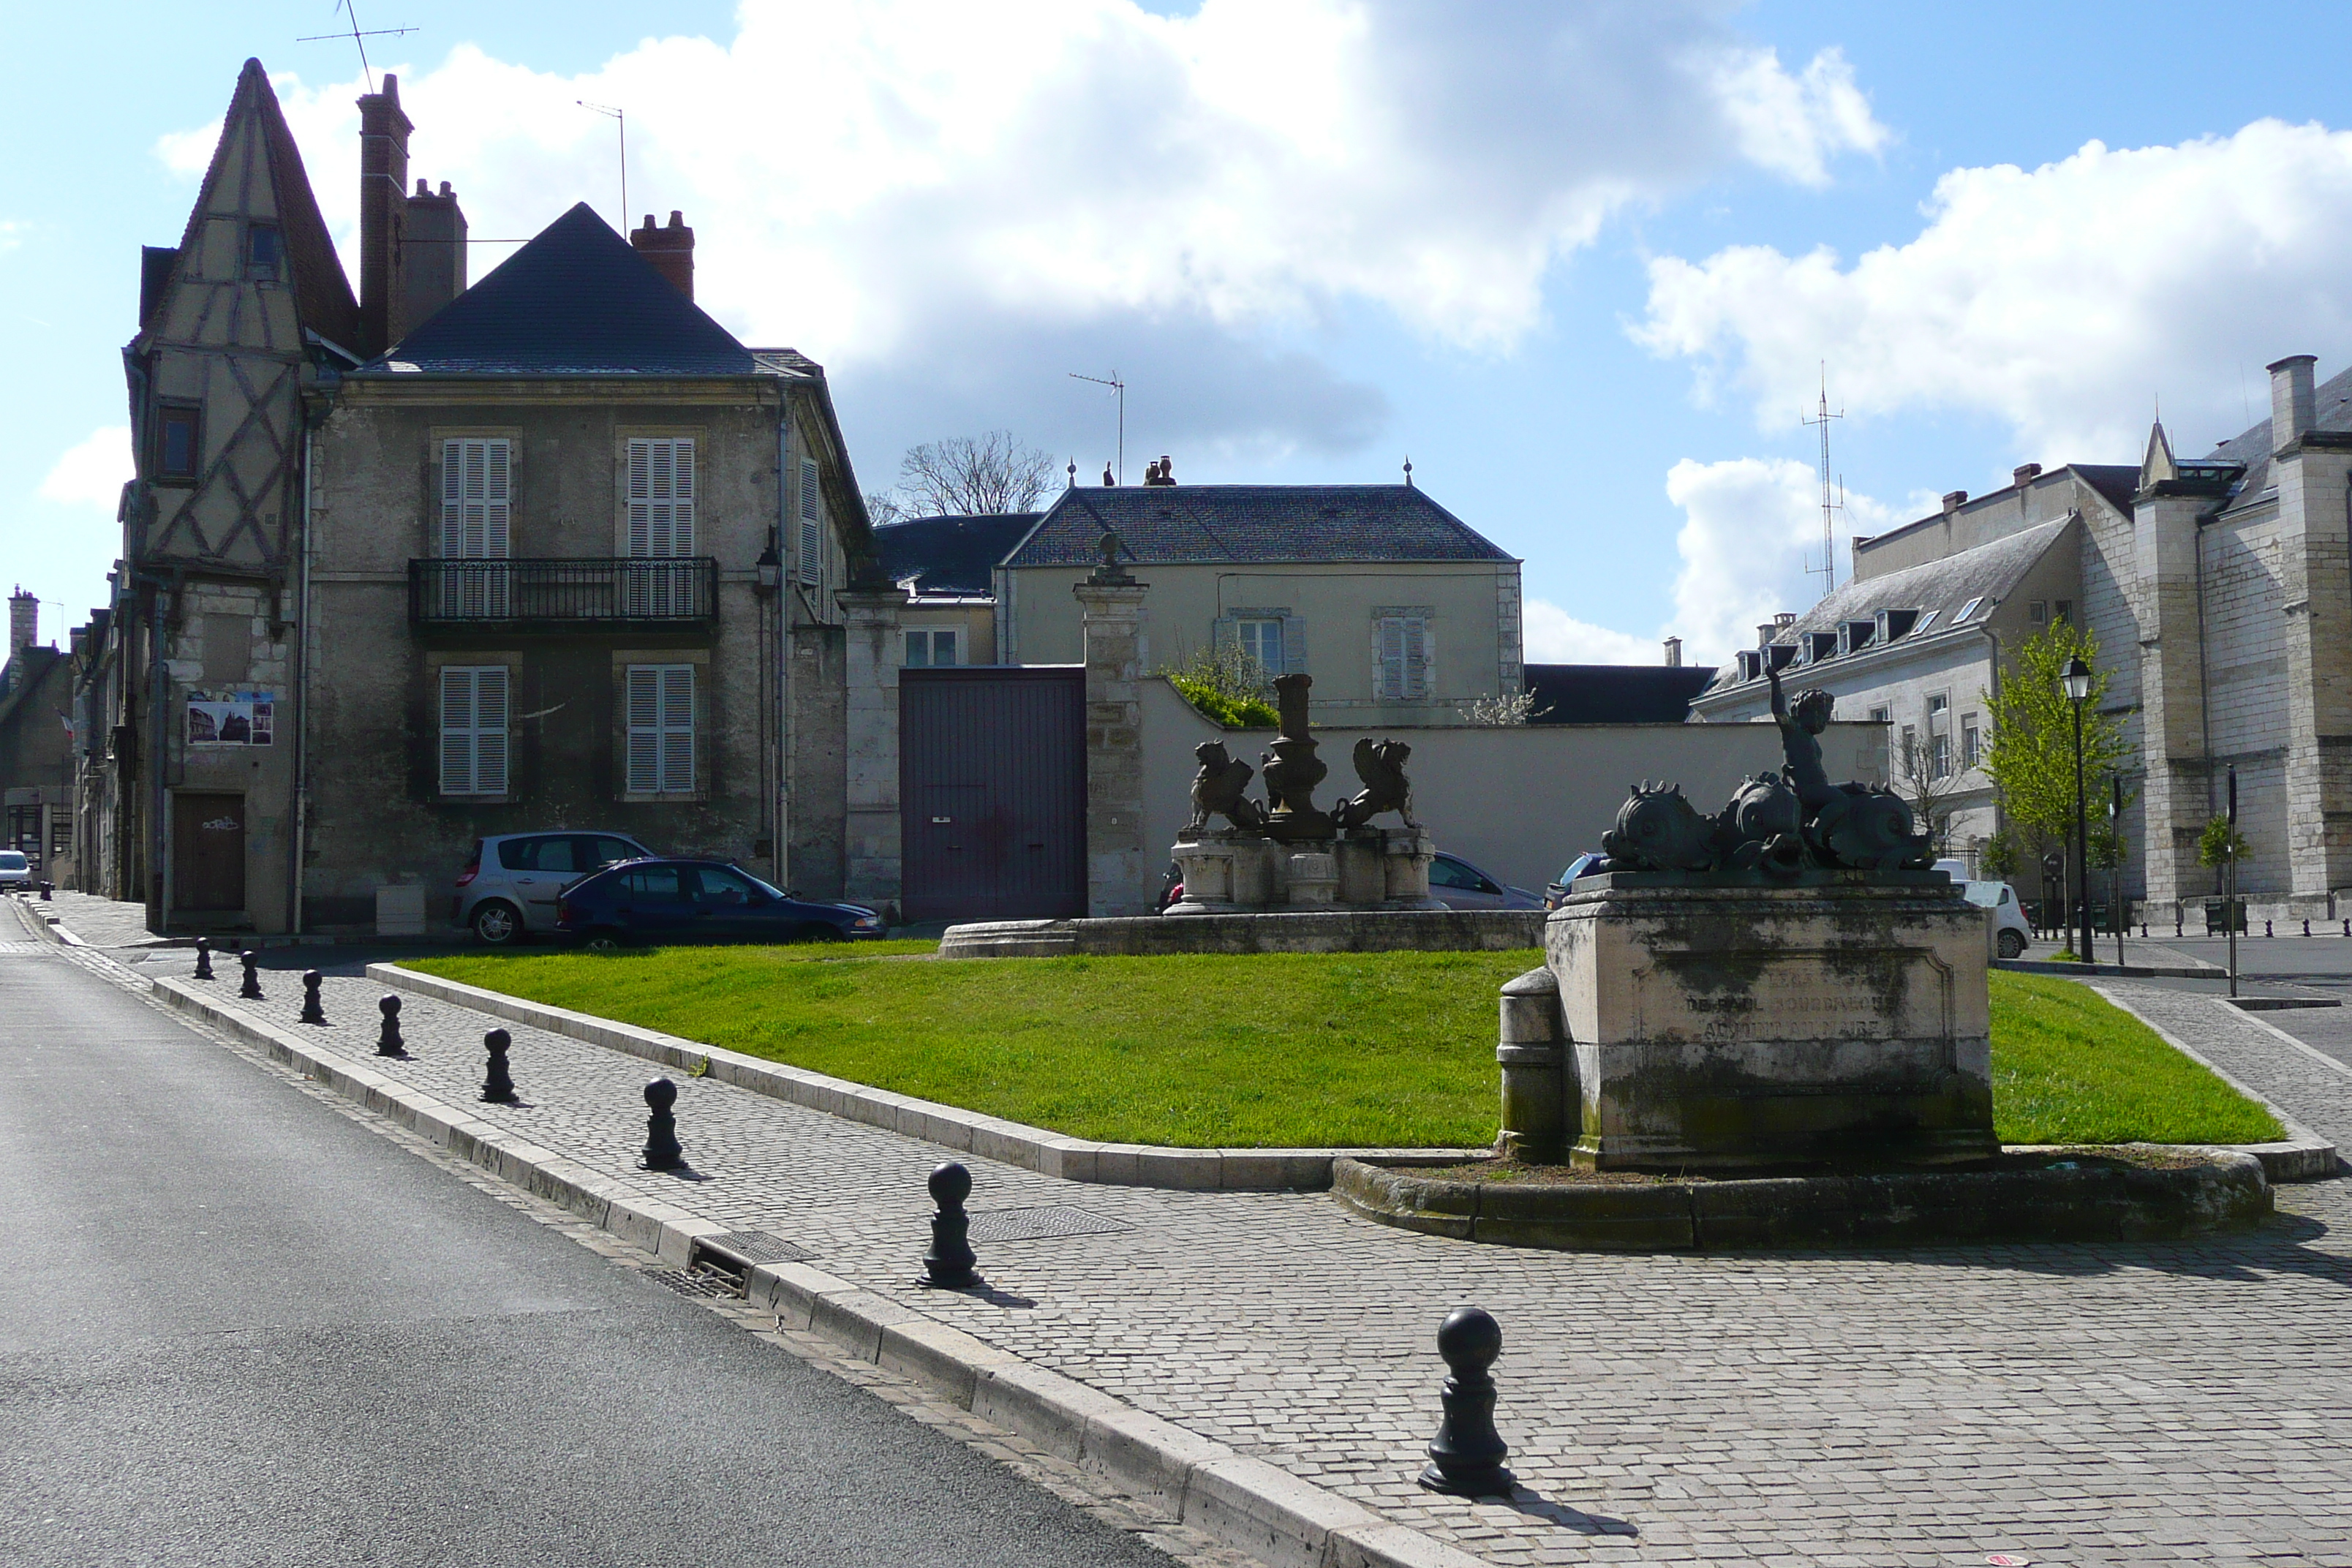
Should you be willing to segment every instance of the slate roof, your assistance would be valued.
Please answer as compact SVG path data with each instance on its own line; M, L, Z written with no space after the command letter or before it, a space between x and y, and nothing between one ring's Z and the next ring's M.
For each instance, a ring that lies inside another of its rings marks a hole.
M352 374L362 375L408 374L392 367L414 365L417 374L447 375L607 375L729 376L759 374L762 367L749 350L673 286L583 202L562 215L509 258L383 354Z
M906 520L874 529L877 553L885 575L895 584L913 580L916 594L978 597L992 595L992 569L1018 544L1043 515L1034 511L990 515L945 515Z
M2219 444L2211 454L2199 462L2242 465L2245 470L2222 510L2241 500L2255 500L2274 484L2269 471L2273 448L2272 422L2267 416L2238 436ZM2352 431L2352 368L2348 368L2315 388L2315 428L2325 431Z
M1468 527L1415 487L1398 485L1197 485L1071 488L1061 494L1004 564L1013 567L1090 565L1099 562L1098 540L1106 529L1116 531L1125 547L1121 559L1139 564L1254 563L1509 561L1514 558Z
M1973 626L2012 591L2028 572L2076 522L2071 516L2035 526L1942 559L1884 575L1849 581L1774 637L1775 643L1793 643L1803 631L1834 632L1843 621L1874 619L1880 609L1917 609L1925 625L1906 636L1904 642L1943 635L1955 629L1954 616L1973 598L1985 601L1963 625ZM1739 683L1737 664L1724 667L1712 689L1724 689Z
M1709 685L1717 672L1712 667L1528 664L1524 667L1525 685L1537 700L1531 725L1574 724L1679 723L1687 721L1691 700Z
M2078 464L2067 465L2127 518L2133 515L2140 472L2138 466Z

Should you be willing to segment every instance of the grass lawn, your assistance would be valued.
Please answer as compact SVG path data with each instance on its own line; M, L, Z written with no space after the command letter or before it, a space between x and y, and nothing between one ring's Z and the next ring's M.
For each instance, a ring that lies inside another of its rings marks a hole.
M1538 952L1113 957L920 962L890 955L930 952L934 942L478 955L411 961L413 969L1088 1139L1183 1146L1484 1146L1496 1126L1496 987L1542 961ZM1996 973L1991 978L1997 1125L2004 1142L2248 1142L2278 1136L2270 1118L2117 1009L2068 982Z

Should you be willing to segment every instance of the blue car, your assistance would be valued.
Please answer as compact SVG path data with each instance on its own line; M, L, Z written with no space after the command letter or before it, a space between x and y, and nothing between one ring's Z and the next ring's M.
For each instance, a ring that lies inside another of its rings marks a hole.
M646 858L609 868L566 889L557 901L556 928L592 948L727 942L767 943L877 939L885 933L879 913L863 906L801 900L734 865L714 860Z

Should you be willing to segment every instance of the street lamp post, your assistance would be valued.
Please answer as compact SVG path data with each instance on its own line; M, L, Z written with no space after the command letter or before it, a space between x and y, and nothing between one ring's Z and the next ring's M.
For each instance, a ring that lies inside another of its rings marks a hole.
M2117 957L2119 968L2125 964L2125 928L2128 923L2122 896L2123 870L2121 816L2124 802L2119 773L2111 773L2111 796L2107 810L2110 830L2110 847L2116 853L2111 880L2111 909L2117 942Z
M2072 707L2074 715L2074 752L2076 795L2075 829L2075 875L2074 889L2080 900L2078 953L2086 963L2094 961L2094 937L2087 884L2087 816L2083 753L2083 707L2091 693L2093 670L2079 656L2070 658L2061 676L2062 692Z

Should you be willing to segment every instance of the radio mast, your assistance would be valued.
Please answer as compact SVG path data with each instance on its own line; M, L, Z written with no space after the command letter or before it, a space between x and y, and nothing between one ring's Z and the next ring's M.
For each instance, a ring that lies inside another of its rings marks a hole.
M1843 410L1832 412L1828 408L1826 395L1825 361L1822 368L1822 388L1815 416L1801 416L1801 425L1820 427L1819 476L1822 525L1822 556L1818 567L1808 563L1807 574L1820 573L1822 582L1820 597L1825 599L1836 587L1836 565L1834 556L1834 515L1843 509L1843 488L1841 479L1836 500L1832 500L1830 458L1830 421L1844 417Z

